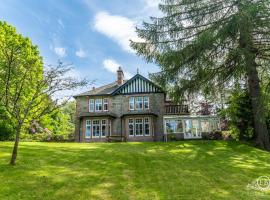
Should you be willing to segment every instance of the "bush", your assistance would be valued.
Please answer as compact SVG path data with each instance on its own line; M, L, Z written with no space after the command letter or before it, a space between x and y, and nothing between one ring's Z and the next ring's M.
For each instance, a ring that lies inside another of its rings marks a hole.
M213 131L209 133L204 135L203 138L203 139L212 140L222 140L223 138L222 132L220 131Z
M0 121L0 141L13 140L14 140L15 134L15 132L14 128L5 122L4 121Z

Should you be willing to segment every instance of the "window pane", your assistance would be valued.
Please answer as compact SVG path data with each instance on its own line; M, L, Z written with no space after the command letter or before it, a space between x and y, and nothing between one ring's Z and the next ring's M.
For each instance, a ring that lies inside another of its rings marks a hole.
M102 120L101 134L102 137L106 136L106 120Z
M144 129L145 135L149 136L150 135L150 131L149 118L145 118L144 121Z
M209 132L210 125L209 121L201 120L201 126L202 132Z
M185 132L190 133L191 133L192 129L192 124L191 120L184 120L185 124Z
M142 110L143 108L143 97L136 97L135 100L135 106L136 110Z
M95 103L95 107L96 111L102 111L102 99L96 99Z
M94 99L90 99L89 102L89 110L90 112L94 112Z
M93 120L93 136L95 137L99 137L100 135L100 121L98 120Z
M149 97L144 97L144 109L149 109Z
M86 120L86 127L85 138L91 138L91 121L90 120Z
M134 97L130 97L129 100L129 108L130 110L134 110Z
M103 109L104 111L108 111L108 99L104 99L103 102Z
M143 135L143 120L141 119L136 119L135 122L135 127L136 131L135 129L135 134L139 136Z
M133 119L129 119L128 126L129 124L129 135L132 136L134 135L134 123Z
M170 120L166 120L166 129L167 133L183 133L183 125L182 120L172 119Z
M170 120L167 120L166 123L166 133L169 134L173 133L174 132L172 124L171 125Z

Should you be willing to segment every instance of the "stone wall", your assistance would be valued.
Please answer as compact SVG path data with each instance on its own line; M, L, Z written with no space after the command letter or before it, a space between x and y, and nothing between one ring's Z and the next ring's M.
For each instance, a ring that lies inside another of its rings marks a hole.
M144 115L150 113L156 115L156 117L152 116L154 133L153 137L145 137L139 136L141 137L130 138L129 142L130 141L159 141L163 140L163 123L164 107L165 97L164 93L149 93L145 94L124 95L108 96L97 96L92 98L108 98L109 106L109 111L103 112L98 113L110 114L114 114L116 118L112 120L112 135L121 135L122 130L122 135L126 135L127 132L126 127L126 121L121 118L123 115L136 116ZM88 118L92 116L89 112L89 97L77 97L76 99L77 103L76 110L77 117L76 122L76 141L87 142L84 138L85 126L85 117L79 117L84 113L88 113L90 116L86 117ZM137 96L149 96L149 109L147 110L133 111L129 110L129 98Z

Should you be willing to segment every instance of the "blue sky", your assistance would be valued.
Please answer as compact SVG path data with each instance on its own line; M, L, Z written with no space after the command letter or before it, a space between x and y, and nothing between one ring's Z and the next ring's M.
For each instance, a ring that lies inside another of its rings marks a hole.
M149 72L154 72L158 71L158 67L153 64L147 64L143 59L138 57L129 47L128 39L139 40L134 31L134 26L139 25L144 20L148 20L150 16L156 16L160 14L157 7L159 0L53 0L2 0L0 6L0 20L4 20L16 27L18 32L31 39L33 43L39 46L40 52L43 57L45 64L56 64L58 59L68 63L72 63L74 67L72 75L76 77L86 77L91 80L96 80L96 87L116 80L114 72L118 65L121 65L127 77L135 75L138 67L141 74L147 76Z

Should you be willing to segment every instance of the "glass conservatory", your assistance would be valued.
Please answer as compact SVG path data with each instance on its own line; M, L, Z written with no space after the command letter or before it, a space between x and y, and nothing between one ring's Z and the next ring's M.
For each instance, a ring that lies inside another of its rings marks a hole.
M216 116L165 116L164 119L164 126L165 140L167 140L167 136L170 134L174 134L176 136L180 139L201 139L203 135L203 134L207 134L214 131L220 130L220 121L218 117Z

